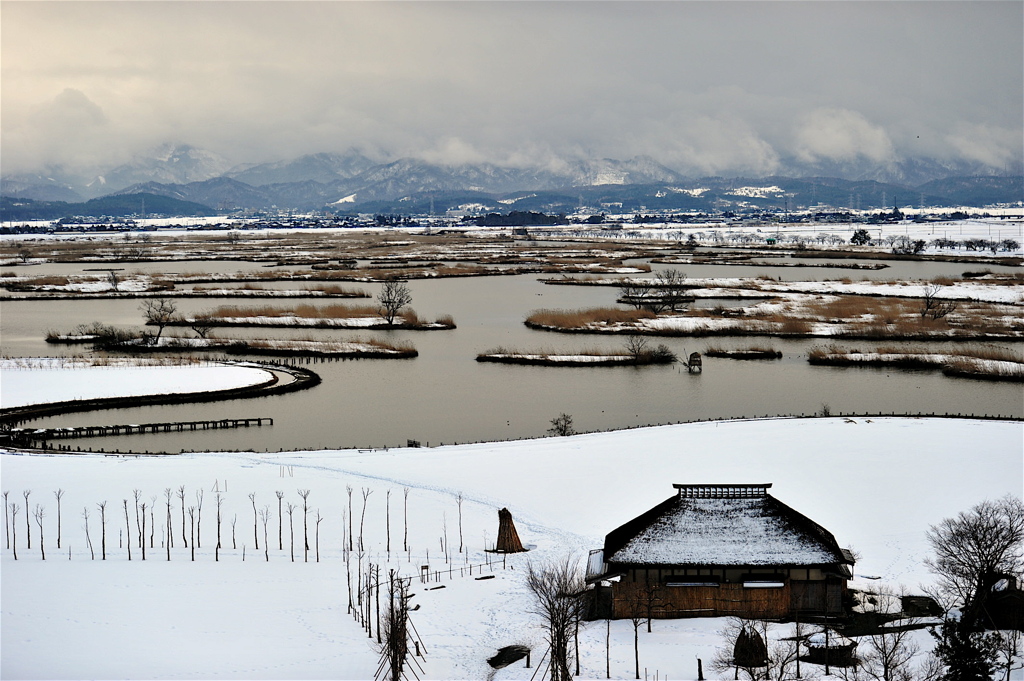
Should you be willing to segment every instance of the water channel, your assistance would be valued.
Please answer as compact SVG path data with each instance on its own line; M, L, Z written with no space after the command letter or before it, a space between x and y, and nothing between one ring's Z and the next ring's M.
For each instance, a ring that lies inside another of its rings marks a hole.
M274 427L77 440L79 447L122 451L241 450L269 451L330 448L374 448L404 446L409 439L432 445L542 436L559 413L571 414L577 431L595 431L703 419L815 413L827 404L833 413L968 413L1024 417L1024 391L1019 384L944 377L939 371L818 367L807 364L807 351L823 341L752 338L657 338L680 356L714 345L736 348L768 343L785 354L780 361L751 361L705 358L701 374L690 374L681 366L567 368L496 365L475 362L476 354L499 347L570 352L592 348L611 350L623 347L623 337L557 334L529 330L521 322L533 310L541 308L577 308L614 305L615 287L545 286L536 274L412 281L413 307L423 319L451 313L459 327L455 330L423 332L256 329L220 329L219 336L346 339L380 337L411 342L419 352L418 359L317 362L309 366L323 377L322 385L307 391L274 397L213 403L110 410L48 418L32 423L39 427L263 417L274 417ZM139 328L139 301L127 300L31 300L2 302L1 351L9 357L83 353L83 346L50 346L42 340L49 329L68 331L78 324L96 322ZM769 276L786 280L833 279L929 279L936 276L956 276L977 266L952 263L896 262L878 271L802 267L691 265L679 267L691 277ZM187 314L225 305L324 303L315 299L250 300L236 299L177 299L179 309ZM149 263L144 269L156 272L257 270L251 262ZM63 264L32 267L32 274L75 274L95 265ZM377 284L350 284L376 295ZM871 349L872 342L852 341L843 345Z

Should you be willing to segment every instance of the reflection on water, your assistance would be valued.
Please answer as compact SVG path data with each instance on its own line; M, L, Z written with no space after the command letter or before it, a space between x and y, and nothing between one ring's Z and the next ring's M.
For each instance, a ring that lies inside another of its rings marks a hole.
M310 365L325 381L310 391L273 397L208 404L136 408L68 415L36 422L42 425L82 425L96 423L129 423L271 416L276 422L272 428L215 431L79 440L84 447L162 451L218 449L258 450L403 446L412 438L425 445L544 436L551 419L564 412L572 415L577 430L590 431L709 418L815 413L826 403L833 413L976 413L1024 417L1021 385L946 378L937 371L894 371L890 369L811 367L805 353L820 341L787 341L759 338L658 338L680 356L714 345L737 348L769 343L784 353L782 361L751 361L705 358L703 374L689 374L679 366L575 368L534 367L476 363L476 354L497 347L568 352L586 349L618 349L624 338L545 333L526 329L521 320L537 308L575 308L614 304L615 287L544 286L535 275L412 281L413 306L422 318L451 313L459 328L450 332L222 329L219 336L325 338L378 337L412 342L421 354L413 360L323 362ZM48 328L66 329L93 321L136 327L142 322L137 300L3 302L2 352L24 356L80 353L82 348L46 345L42 339ZM809 272L826 273L823 278L843 277L842 271L753 267L749 273L719 266L681 267L690 277L763 275L804 280ZM177 305L186 314L225 304L262 304L266 301L180 299ZM914 263L923 278L963 272L964 265ZM852 277L893 278L891 270L855 272ZM375 296L378 285L357 284ZM873 345L857 340L846 345L867 348ZM190 263L181 263L180 272L193 269Z

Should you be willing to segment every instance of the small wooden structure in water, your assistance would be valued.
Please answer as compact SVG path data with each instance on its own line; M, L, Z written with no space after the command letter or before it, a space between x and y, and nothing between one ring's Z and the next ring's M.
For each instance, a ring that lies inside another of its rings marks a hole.
M494 551L500 553L511 553L524 552L527 550L523 546L516 530L510 511L506 508L503 508L498 511L499 521L499 529Z
M698 373L702 372L702 360L700 352L694 352L689 355L687 364L688 372L693 373Z

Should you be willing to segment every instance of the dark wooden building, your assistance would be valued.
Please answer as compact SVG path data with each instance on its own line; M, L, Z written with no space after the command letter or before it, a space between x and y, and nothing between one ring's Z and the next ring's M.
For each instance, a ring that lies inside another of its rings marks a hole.
M627 618L633 616L665 618L736 615L746 617L786 618L798 615L843 615L844 594L854 561L850 551L841 548L828 530L768 494L770 484L674 485L678 493L606 535L603 549L590 552L587 581L596 585L595 601L597 617Z

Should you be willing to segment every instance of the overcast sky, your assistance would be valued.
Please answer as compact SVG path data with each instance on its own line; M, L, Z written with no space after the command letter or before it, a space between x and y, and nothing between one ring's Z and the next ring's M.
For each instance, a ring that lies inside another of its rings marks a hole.
M921 156L970 159L1004 168L1024 155L1024 2L1007 1L660 2L26 2L0 2L0 78L3 172L25 171L51 164L83 165L117 163L165 142L184 142L218 153L234 163L267 161L354 147L392 156L412 155L440 162L537 163L578 156L628 158L642 153L684 171L770 173L780 158L881 160Z

